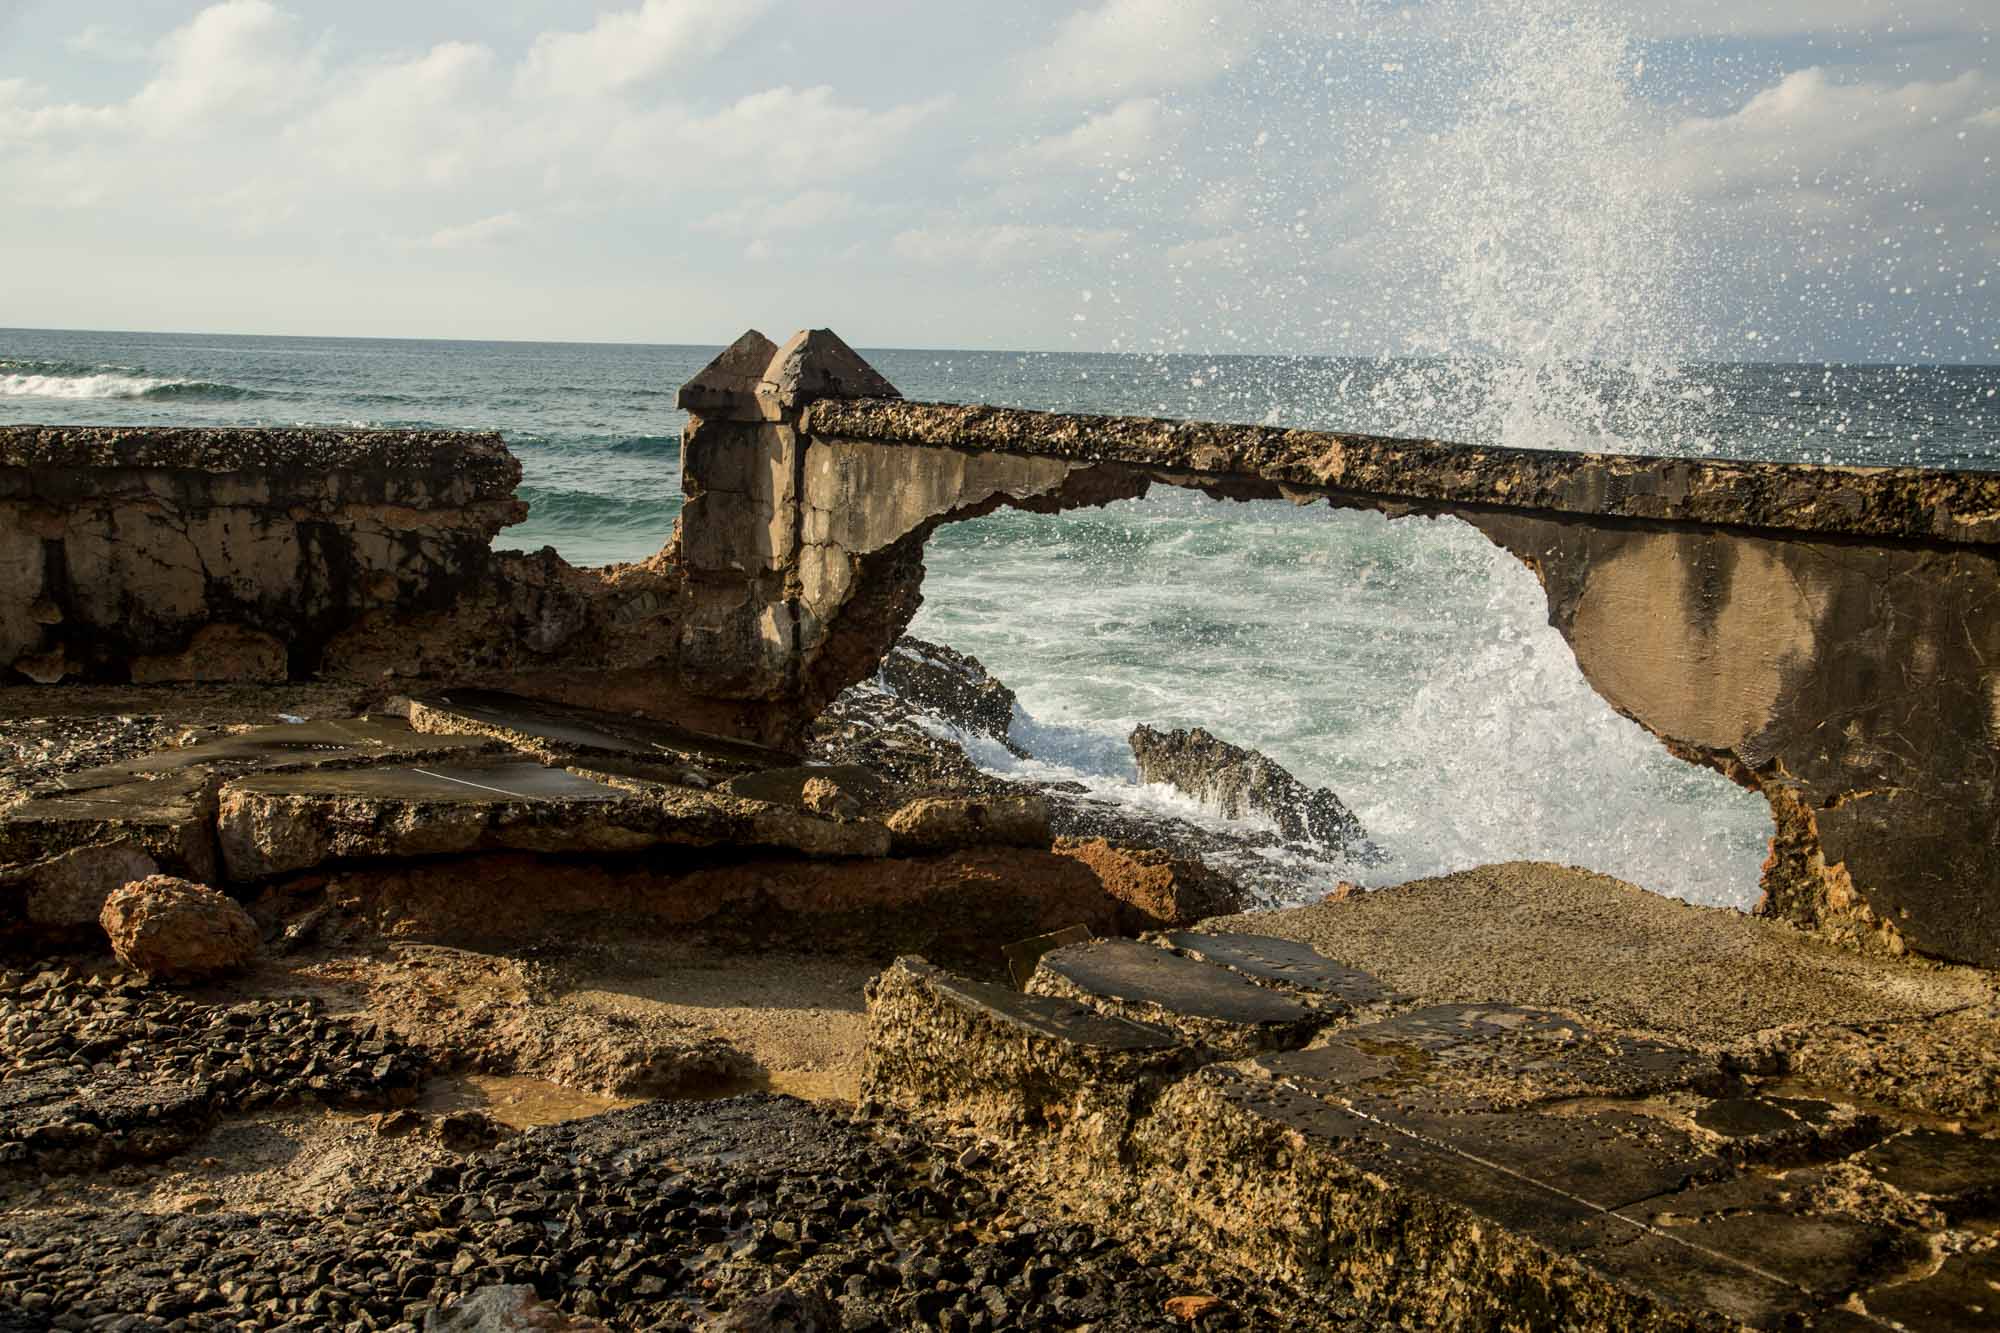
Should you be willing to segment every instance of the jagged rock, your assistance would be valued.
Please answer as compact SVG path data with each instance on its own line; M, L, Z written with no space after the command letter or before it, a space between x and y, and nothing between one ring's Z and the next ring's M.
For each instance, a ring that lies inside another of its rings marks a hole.
M963 729L1007 741L1016 701L1014 692L987 672L978 659L944 646L905 635L882 662L882 680L904 700Z
M198 979L243 968L254 959L260 942L256 926L246 911L225 895L213 889L168 875L153 875L116 889L105 901L100 919L120 963L162 979Z
M914 800L896 810L885 821L893 837L893 850L900 855L986 845L1047 847L1050 841L1048 800L1036 794L1025 794L987 798L927 797Z
M541 1299L531 1285L501 1285L479 1289L447 1311L433 1311L424 1322L425 1333L589 1333L609 1327L592 1318L568 1314Z
M1359 821L1330 788L1309 788L1282 767L1260 753L1224 742L1202 728L1162 733L1142 724L1131 735L1130 742L1142 782L1166 782L1234 820L1258 813L1272 818L1288 840L1313 842L1354 851L1371 850Z

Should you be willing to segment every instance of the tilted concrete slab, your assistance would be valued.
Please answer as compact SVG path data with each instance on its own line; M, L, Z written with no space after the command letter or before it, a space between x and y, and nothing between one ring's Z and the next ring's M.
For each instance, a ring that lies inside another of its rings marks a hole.
M711 786L738 775L789 766L797 760L788 752L694 731L668 722L526 698L498 691L466 688L410 699L408 725L423 734L462 734L489 737L552 763L582 762L608 772Z
M1337 998L1318 996L1314 1004L1254 983L1231 972L1133 940L1109 939L1068 946L1044 953L1026 987L1030 993L1065 998L1112 1014L1172 1028L1191 1042L1220 1051L1241 1054L1301 1045L1323 1026L1348 1016L1352 1008Z

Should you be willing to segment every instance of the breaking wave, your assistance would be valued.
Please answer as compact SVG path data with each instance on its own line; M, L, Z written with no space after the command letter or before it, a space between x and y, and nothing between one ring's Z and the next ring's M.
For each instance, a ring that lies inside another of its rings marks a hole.
M233 385L205 381L152 376L122 368L76 367L61 364L0 362L0 398L36 398L70 400L187 400L232 401L264 397L257 391Z

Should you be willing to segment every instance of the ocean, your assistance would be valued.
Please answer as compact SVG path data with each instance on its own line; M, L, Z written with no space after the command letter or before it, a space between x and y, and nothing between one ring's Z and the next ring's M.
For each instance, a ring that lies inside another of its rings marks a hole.
M912 631L976 656L1020 695L1016 736L1036 758L968 740L979 761L1001 773L1080 781L1108 797L1200 820L1210 817L1173 792L1137 785L1125 739L1135 725L1196 726L1265 751L1310 784L1330 786L1354 809L1389 859L1376 867L1325 865L1324 876L1380 885L1498 860L1537 859L1586 866L1692 902L1749 907L1770 828L1762 800L1677 759L1593 694L1547 617L1540 589L1527 569L1455 520L1399 519L1164 491L1144 500L1053 516L1004 513L943 529L928 547L925 602ZM1544 375L1477 363L1257 357L863 350L909 398L1322 427L1498 443L1877 465L2000 468L2000 367L1707 365L1660 373L1566 365ZM0 423L332 425L500 430L524 465L528 520L500 536L503 547L553 548L580 566L642 558L665 542L680 505L678 387L714 355L716 347L460 342L0 330Z

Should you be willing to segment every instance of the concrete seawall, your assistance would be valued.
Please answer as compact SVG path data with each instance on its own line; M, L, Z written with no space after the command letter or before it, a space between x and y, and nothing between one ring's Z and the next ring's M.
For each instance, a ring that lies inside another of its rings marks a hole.
M1776 825L1763 910L1853 943L2000 965L2000 475L1501 450L1310 431L906 402L829 331L814 331L779 349L749 333L682 392L690 412L680 553L690 581L680 660L684 679L701 692L767 701L773 728L801 724L877 663L920 605L923 542L939 525L1009 507L1049 512L1141 495L1158 483L1235 499L1278 499L1464 520L1524 561L1549 592L1550 614L1597 692L1685 759L1713 767L1769 799Z

